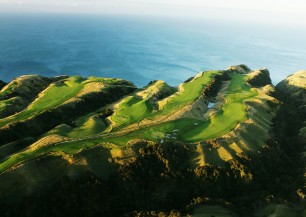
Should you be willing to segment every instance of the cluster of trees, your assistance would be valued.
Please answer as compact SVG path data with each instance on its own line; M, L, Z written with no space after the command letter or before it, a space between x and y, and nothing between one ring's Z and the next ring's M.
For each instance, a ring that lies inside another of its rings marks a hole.
M228 163L225 168L215 167L211 165L199 166L195 168L191 168L190 163L190 156L191 152L187 145L175 143L167 144L149 144L139 150L139 156L128 164L119 166L117 172L111 176L108 180L104 180L91 173L84 174L82 177L76 178L63 177L59 183L42 190L38 190L30 195L14 203L6 204L3 202L0 206L3 216L43 216L136 216L150 216L150 212L168 216L174 216L185 215L192 212L192 209L198 205L193 198L209 198L209 199L198 200L202 203L217 205L222 204L226 201L230 203L236 203L235 198L243 196L246 197L252 190L249 180L244 179L240 177L240 171L233 169L233 163ZM248 206L243 210L251 210Z
M292 169L292 164L287 163L291 161L286 159L287 155L283 155L282 151L276 152L277 147L267 148L260 157L254 158L249 162L243 159L229 161L222 168L211 165L199 166L192 168L190 162L191 151L188 146L180 143L155 144L149 143L144 147L139 149L139 156L127 164L119 166L117 171L106 181L91 173L87 173L77 178L64 177L57 184L41 189L18 201L6 205L4 200L0 206L3 216L115 216L177 216L190 214L194 208L200 204L217 205L227 206L242 216L252 216L253 210L263 206L275 198L289 199L290 194L296 186L293 178L297 174ZM252 174L252 176L241 176L242 169L246 174Z

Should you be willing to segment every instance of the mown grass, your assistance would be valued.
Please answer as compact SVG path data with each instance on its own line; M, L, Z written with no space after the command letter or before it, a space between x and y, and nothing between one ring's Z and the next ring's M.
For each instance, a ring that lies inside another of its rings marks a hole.
M121 79L103 78L90 77L86 80L78 76L74 76L52 84L45 90L43 94L34 101L28 108L17 114L0 120L0 127L6 124L27 119L43 111L53 108L62 104L68 100L74 97L83 89L86 84L93 82L100 82L111 85L121 81ZM69 153L75 153L81 149L97 144L97 142L91 143L91 139L85 142L77 140L72 142L62 143L55 145L51 145L37 149L38 150L29 149L19 153L14 154L0 164L0 172L1 172L12 166L25 160L46 152L61 151ZM64 124L57 127L46 134L57 134L74 138L86 137L101 133L107 126L102 119L96 116L96 114L92 113L76 119L76 123L77 127L73 128ZM69 144L77 144L74 146Z
M93 82L101 82L104 84L114 84L121 79L108 78L104 78L90 77L87 80L79 76L73 76L66 79L53 83L47 88L42 92L44 93L34 101L24 110L14 115L5 118L0 120L0 128L7 124L12 122L21 121L36 115L43 111L53 108L62 104L68 100L74 97L83 89L86 84Z
M165 105L161 106L160 110L152 112L152 109L147 101L136 96L131 96L126 98L124 102L120 104L119 108L116 111L116 116L112 117L115 122L123 124L126 124L134 122L139 121L145 118L152 119L158 118L158 116L163 116L168 115L177 110L188 104L193 102L198 99L201 95L205 86L212 81L213 76L223 73L220 71L216 70L214 71L208 71L203 73L198 77L192 81L187 83L182 83L182 91L156 103L163 104L162 101L164 101ZM153 126L131 132L127 135L122 136L118 137L109 138L108 141L113 142L119 145L123 145L127 143L129 139L144 138L157 141L157 139L151 135L157 132L167 133L171 133L172 130L188 131L198 121L191 119L181 119L177 120L160 124L157 124ZM176 135L171 139L173 140L180 138L181 136Z
M183 83L182 86L183 91L179 92L179 93L168 98L166 104L160 108L163 111L160 113L166 114L170 113L174 110L178 110L179 109L183 106L187 104L191 103L198 99L201 95L205 86L212 80L213 76L223 73L221 71L215 70L210 70L212 71L203 72L201 76L188 83ZM161 104L161 102L158 103Z
M126 145L129 140L136 139L147 139L155 141L159 141L162 139L168 140L190 142L203 141L221 136L233 130L239 122L244 121L247 117L247 107L244 103L244 100L257 96L257 92L250 87L245 80L247 75L232 75L231 80L224 98L224 102L220 111L212 115L208 121L201 121L189 118L179 119L139 129L124 135L116 136L113 134L104 134L100 136L93 136L92 135L99 134L105 127L101 121L94 118L92 114L77 119L77 126L74 130L66 126L62 126L57 129L59 134L64 134L71 137L84 137L91 136L88 138L51 145L35 150L29 150L13 155L8 159L0 164L0 172L19 162L46 152L62 151L66 153L73 154L77 153L80 149L87 148L103 142L111 142L117 145ZM120 103L115 115L112 118L115 122L123 124L136 122L149 116L154 117L158 115L170 114L174 111L179 110L182 106L192 102L199 98L202 93L204 86L209 83L214 75L222 72L217 71L211 71L205 73L200 77L189 83L183 83L183 91L169 98L167 104L163 105L163 110L153 113L148 100L136 95L127 97ZM65 86L55 90L47 95L49 99L40 99L30 108L35 110L31 113L40 111L36 103L39 103L44 108L58 104L61 101L48 101L57 95L59 91L65 91ZM69 93L65 93L66 99L76 94L77 90L79 91L81 81L75 78L73 80L65 84L71 86L76 86ZM155 137L157 134L164 135L168 138Z
M191 103L198 99L201 95L205 86L212 80L213 76L223 73L217 70L213 70L202 73L203 74L190 82L182 84L182 91L179 92L157 102L159 106L159 110L153 110L153 106L150 104L149 99L151 97L146 97L142 98L138 96L130 96L126 98L119 104L119 108L115 110L115 115L112 116L112 120L116 123L123 125L123 126L143 120L144 118L153 119L158 118L158 116L166 116L179 109L186 105ZM114 130L120 130L123 128L121 127ZM160 88L163 86L158 83L161 86L156 88Z
M243 121L247 119L247 106L243 102L245 100L256 96L257 92L250 87L245 80L247 75L232 75L230 84L228 88L227 94L224 96L225 102L220 111L214 114L210 118L210 123L202 122L195 126L190 130L183 134L182 134L181 138L185 141L193 142L197 141L210 139L218 137L223 135L229 132L235 128L238 123Z
M147 99L144 99L140 97L136 96L130 96L126 98L117 106L119 107L115 110L115 114L111 117L112 121L116 122L118 124L127 124L141 120L148 114L152 111L152 106Z
M242 102L245 100L256 96L257 92L250 87L245 80L247 75L232 75L230 84L224 97L225 102L221 108L221 110L211 116L209 121L201 121L193 119L180 119L159 124L130 133L128 137L145 138L152 140L156 140L157 139L151 136L153 132L161 132L165 134L170 134L170 140L179 140L189 142L203 141L209 139L216 138L225 134L228 133L235 128L238 123L247 119L247 106ZM121 145L124 143L119 140L126 141L122 137L114 139ZM173 133L173 130L178 131L177 133Z
M227 133L234 129L238 123L244 121L247 117L247 106L242 102L245 100L256 96L257 92L250 87L245 80L247 75L232 75L230 84L224 97L225 102L220 111L211 116L209 121L201 121L193 119L189 119L185 118L158 124L131 132L127 135L115 137L109 137L106 139L102 139L99 141L109 141L119 145L124 145L131 139L143 138L155 141L160 141L160 137L158 139L153 135L160 132L166 136L168 133L169 140L178 140L190 142L202 141L218 137ZM148 109L148 105L145 105L145 101L139 97L131 96L121 103L116 115L113 118L118 122L125 123L140 120L150 114L150 109ZM195 94L191 97L188 93L189 100L194 98L195 96L199 97L200 92L199 91L201 88L190 85L184 87L184 94L177 96L179 98L171 99L172 103L177 102L176 106L172 105L167 108L171 108L172 106L179 110L179 105L182 105L185 100L180 98L189 92ZM207 81L215 72L210 73L212 74L207 74L204 80ZM198 82L196 86L202 86L202 83ZM189 90L190 87L193 90Z
M165 94L173 92L173 89L164 82L159 80L148 86L144 89L134 94L133 96L129 96L125 98L118 104L114 114L112 115L111 119L114 123L112 127L116 130L121 129L125 126L129 124L138 122L151 115L156 106L152 104L151 99L153 95L158 93Z

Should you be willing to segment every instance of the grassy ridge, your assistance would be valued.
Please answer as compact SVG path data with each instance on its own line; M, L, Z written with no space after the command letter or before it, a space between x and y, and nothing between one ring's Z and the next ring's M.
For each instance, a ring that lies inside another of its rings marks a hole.
M4 111L8 108L8 106L12 105L16 99L17 98L11 98L9 99L0 101L0 113Z
M0 164L0 173L3 172L14 165L15 165L29 159L34 158L34 157L44 153L55 152L64 152L68 154L74 154L78 153L81 149L88 148L98 144L101 143L101 139L89 139L87 140L79 140L63 142L54 144L54 145L43 146L38 148L33 148L27 149L19 153L14 154L2 162Z
M125 98L120 102L116 105L115 113L111 117L111 121L113 122L112 126L112 130L122 129L123 127L133 123L136 123L152 115L156 110L156 105L151 101L155 101L151 99L157 96L155 95L164 95L164 94L168 95L173 93L173 88L168 85L164 81L158 80L149 85L143 90L136 93L133 96L129 96Z
M40 97L31 104L23 111L16 114L0 120L0 128L9 123L24 120L41 112L52 108L62 104L69 99L73 97L79 92L80 92L84 86L83 82L82 84L83 79L79 76L75 76L67 78L63 81L54 83L49 86Z
M153 134L160 133L166 136L168 133L168 140L179 140L187 142L193 142L202 141L218 137L230 132L240 122L246 120L247 116L247 106L242 102L245 100L256 96L257 92L248 85L245 80L247 76L236 74L237 75L232 75L229 87L224 97L224 103L220 111L212 115L208 121L201 121L193 119L189 119L185 118L154 125L131 133L130 132L128 138L145 138L151 140L158 140ZM110 141L122 145L126 142L126 138L121 137L119 138L111 138ZM184 92L188 92L187 88Z
M115 113L116 114L111 117L112 121L116 122L118 124L128 124L134 122L136 122L142 119L149 113L152 111L152 107L149 102L148 99L144 99L140 97L134 96L129 96L120 103L118 108L116 109Z
M219 111L211 116L209 120L205 121L188 118L183 118L161 123L157 122L147 127L136 129L116 137L117 134L100 134L108 127L103 120L97 117L95 112L76 119L76 127L72 128L67 125L60 125L48 134L54 133L70 137L75 139L57 144L40 148L35 150L29 149L11 156L10 158L0 164L0 172L19 162L46 152L54 152L61 151L71 154L75 154L81 149L93 146L100 143L107 142L111 142L118 145L125 145L129 141L133 139L147 139L155 141L161 141L161 140L190 142L203 141L221 136L233 130L237 124L247 118L247 107L244 103L244 100L257 96L257 92L250 87L246 81L247 75L233 74L231 77L230 83L224 94L224 102ZM150 92L140 95L134 95L124 98L118 105L113 116L111 116L112 121L120 125L128 125L146 118L157 118L163 115L168 115L197 100L202 94L204 87L211 82L213 76L222 73L222 71L209 71L202 74L190 82L182 84L181 91L165 99L158 101L160 110L154 110L150 101ZM44 109L52 107L64 102L78 93L82 88L85 82L102 81L96 78L84 81L77 77L72 77L63 84L46 91L42 97L37 100L26 110L13 117L16 119L26 118ZM125 127L118 129L119 131ZM59 95L63 97L56 97Z
M213 70L211 71L203 72L202 75L187 83L183 83L181 87L182 91L175 95L166 99L166 103L161 101L157 103L159 104L163 114L167 114L172 112L174 110L180 109L181 107L185 105L193 102L200 97L205 86L209 83L210 83L213 77L214 76L222 73L223 72L217 70Z

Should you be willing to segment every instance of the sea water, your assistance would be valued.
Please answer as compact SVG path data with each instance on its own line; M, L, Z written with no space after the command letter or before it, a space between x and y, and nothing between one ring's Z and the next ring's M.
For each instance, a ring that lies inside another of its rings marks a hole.
M266 67L270 70L272 79L275 84L290 74L301 69L306 69L306 55L305 30L298 27L248 24L228 22L220 22L212 20L192 20L169 18L109 16L63 15L15 15L5 14L0 16L0 80L9 81L15 77L26 74L39 74L47 76L68 75L115 77L127 79L139 86L145 86L150 80L162 79L172 85L176 85L203 70L216 69L225 69L229 66L243 63L254 69Z

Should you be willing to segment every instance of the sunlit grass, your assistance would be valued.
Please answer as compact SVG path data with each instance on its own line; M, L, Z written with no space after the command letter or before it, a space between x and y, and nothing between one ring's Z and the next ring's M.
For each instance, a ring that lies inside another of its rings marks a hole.
M169 141L173 141L196 142L219 137L229 132L235 128L237 124L247 119L247 106L244 101L252 98L257 95L257 91L252 89L245 80L248 75L243 75L233 74L231 78L229 85L224 93L224 101L219 111L210 116L209 120L205 121L188 118L183 118L161 123L154 123L153 125L146 127L139 126L136 130L125 133L118 131L111 134L106 133L101 134L106 127L102 119L98 118L94 112L75 120L76 126L73 128L67 125L61 125L49 132L74 138L74 140L44 146L38 149L29 149L13 155L5 161L0 164L0 171L3 171L12 166L23 161L43 153L60 151L70 154L75 154L81 150L103 143L108 142L121 146L126 145L130 140L137 139L146 139L161 142L162 140ZM152 108L147 99L137 95L130 96L123 99L116 110L112 118L116 123L125 124L133 123L149 116L154 118L160 115L169 114L194 101L200 97L205 86L210 82L214 75L221 73L220 71L210 71L203 74L191 82L183 84L183 91L168 98L161 111L152 112ZM78 77L72 77L72 79L57 87L52 87L22 114L16 115L16 118L24 118L32 115L44 109L53 107L64 102L78 93L82 88L84 84L82 80ZM63 98L50 100L57 97L59 93L63 93ZM91 80L96 82L101 80L93 78Z
M38 114L43 111L50 109L62 104L69 99L73 97L80 91L81 91L84 86L82 83L83 79L78 76L74 76L66 79L52 84L45 90L41 96L40 96L33 102L24 110L14 115L5 118L0 120L0 127L12 122L24 120L28 118Z
M242 102L245 100L256 96L257 92L250 87L245 81L246 75L233 75L228 90L227 94L224 96L225 102L220 111L214 114L210 118L210 123L202 122L195 126L190 130L182 135L182 138L186 141L197 141L210 139L218 137L227 133L234 129L237 124L247 119L247 106Z

